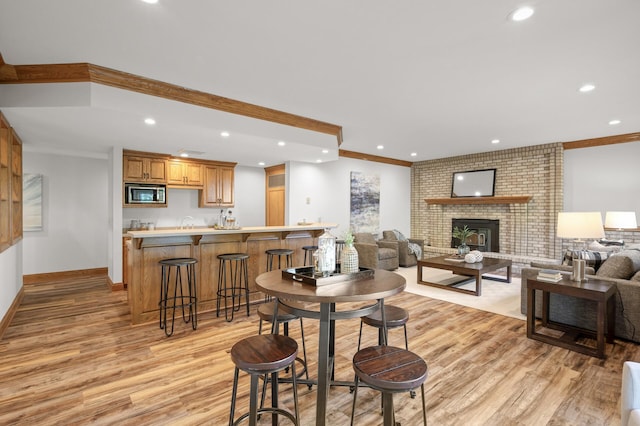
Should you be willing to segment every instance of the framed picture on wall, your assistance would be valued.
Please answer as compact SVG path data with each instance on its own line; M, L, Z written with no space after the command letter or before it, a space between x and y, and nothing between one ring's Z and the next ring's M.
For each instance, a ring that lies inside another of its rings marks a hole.
M39 231L43 230L42 210L42 192L43 174L31 174L25 173L23 177L23 231Z

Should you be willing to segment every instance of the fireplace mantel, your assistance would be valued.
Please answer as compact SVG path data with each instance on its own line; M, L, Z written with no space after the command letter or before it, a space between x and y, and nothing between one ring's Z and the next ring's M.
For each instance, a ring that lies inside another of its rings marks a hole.
M533 198L529 195L524 196L505 196L483 197L469 197L447 198L426 198L425 202L429 204L438 205L468 205L491 204L526 204Z

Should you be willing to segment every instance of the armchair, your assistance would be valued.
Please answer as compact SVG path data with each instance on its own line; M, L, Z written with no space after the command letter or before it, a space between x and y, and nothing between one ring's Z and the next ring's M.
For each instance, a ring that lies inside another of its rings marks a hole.
M416 265L418 260L422 257L422 252L424 248L424 240L418 239L404 238L401 233L399 238L394 230L383 231L383 237L382 241L390 241L398 243L398 250L399 266L408 267ZM417 244L420 250L412 250L409 243Z
M399 265L398 254L398 246L397 242L387 241L376 241L372 235L368 233L354 233L354 246L358 252L359 261L359 265L366 268L393 270L397 269Z

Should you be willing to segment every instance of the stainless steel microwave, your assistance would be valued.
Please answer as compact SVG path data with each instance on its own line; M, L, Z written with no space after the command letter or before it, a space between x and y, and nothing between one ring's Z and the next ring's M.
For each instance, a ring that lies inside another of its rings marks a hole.
M166 185L148 184L125 184L125 205L150 204L166 204Z

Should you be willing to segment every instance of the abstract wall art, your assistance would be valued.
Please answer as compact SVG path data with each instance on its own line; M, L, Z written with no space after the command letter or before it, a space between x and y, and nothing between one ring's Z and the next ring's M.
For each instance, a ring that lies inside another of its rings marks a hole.
M380 180L379 175L366 174L352 171L350 177L351 186L350 211L350 227L353 232L371 233L375 234L379 233L380 213Z
M41 231L43 228L42 213L42 192L43 174L33 174L25 173L23 177L23 231Z

